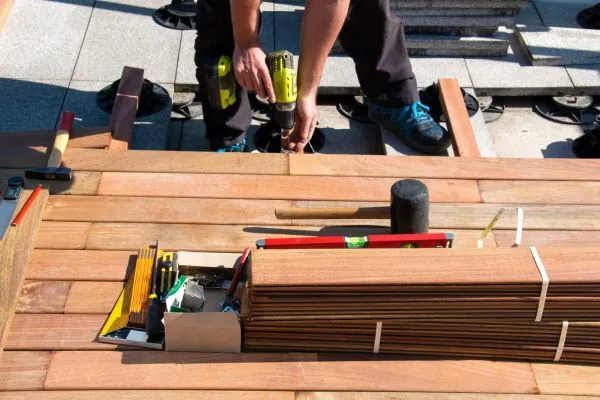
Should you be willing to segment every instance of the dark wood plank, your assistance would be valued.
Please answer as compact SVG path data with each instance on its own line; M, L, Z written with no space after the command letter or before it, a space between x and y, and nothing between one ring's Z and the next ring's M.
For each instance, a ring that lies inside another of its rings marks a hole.
M529 363L518 363L460 360L414 360L366 359L362 361L354 361L334 356L318 361L315 354L214 354L137 351L133 352L96 351L92 352L60 351L54 355L44 387L49 390L110 389L207 389L242 390L345 390L449 392L536 393L537 388Z
M109 126L110 126L112 133L111 139L109 145L109 150L127 150L133 135L133 130L137 112L139 99L142 90L144 69L142 69L125 66L123 70L110 118Z
M44 190L32 204L22 221L17 227L9 227L4 238L0 243L0 253L2 257L0 261L0 303L0 352L4 345L17 304L18 296L21 290L26 270L34 245L34 239L40 224L42 212L48 196L48 192ZM31 194L31 190L25 190L22 195L17 207L15 214L21 209Z
M176 197L259 199L320 200L376 201L389 201L391 187L399 179L393 178L315 177L305 176L229 175L214 174L134 173L125 173L103 172L98 194L109 196L134 196L165 197L165 188L169 186L169 196ZM481 201L477 182L473 180L447 180L423 179L429 190L430 201L435 202L475 203Z
M442 108L447 120L448 129L450 134L455 155L461 157L481 157L469 116L464 103L464 98L462 94L457 80L453 78L443 78L439 80L439 95Z

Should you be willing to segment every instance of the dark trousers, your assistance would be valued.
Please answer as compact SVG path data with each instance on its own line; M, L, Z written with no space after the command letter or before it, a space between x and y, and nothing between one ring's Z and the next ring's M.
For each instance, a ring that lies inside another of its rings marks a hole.
M419 100L417 86L408 55L402 22L390 15L389 0L352 0L350 10L339 37L340 42L346 54L354 60L357 74L363 93L372 101L378 104L401 107ZM205 59L209 57L233 56L234 42L229 0L199 0L198 5L197 26L198 34L195 45L196 75L199 83L207 134L213 148L241 141L251 122L251 110L246 89L237 88L237 103L224 110L213 109L208 106L206 90L204 68Z

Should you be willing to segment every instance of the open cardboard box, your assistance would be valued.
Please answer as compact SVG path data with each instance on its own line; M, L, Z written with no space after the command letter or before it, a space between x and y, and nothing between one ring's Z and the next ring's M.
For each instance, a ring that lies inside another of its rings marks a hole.
M205 289L204 312L192 313L164 312L165 334L165 351L218 352L239 353L241 349L241 329L239 317L236 313L219 312L218 304L226 298L226 291L217 289ZM241 255L226 253L180 252L175 255L174 268L177 280L179 273L179 267L183 270L192 269L223 269L222 273L229 274L238 266Z

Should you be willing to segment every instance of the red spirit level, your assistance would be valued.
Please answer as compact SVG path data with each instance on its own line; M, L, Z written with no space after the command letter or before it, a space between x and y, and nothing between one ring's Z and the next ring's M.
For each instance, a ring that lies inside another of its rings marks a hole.
M257 241L256 245L258 249L328 249L351 248L448 248L452 247L454 235L450 233L429 233L425 234L398 234L372 235L355 237L333 236L315 237L262 239Z

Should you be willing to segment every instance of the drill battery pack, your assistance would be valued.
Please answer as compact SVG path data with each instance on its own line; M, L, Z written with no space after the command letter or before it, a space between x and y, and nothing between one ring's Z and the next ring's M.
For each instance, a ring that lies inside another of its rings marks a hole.
M205 67L205 81L207 86L208 102L212 108L224 110L236 102L236 82L231 59L225 55L218 58L210 58L206 60Z

